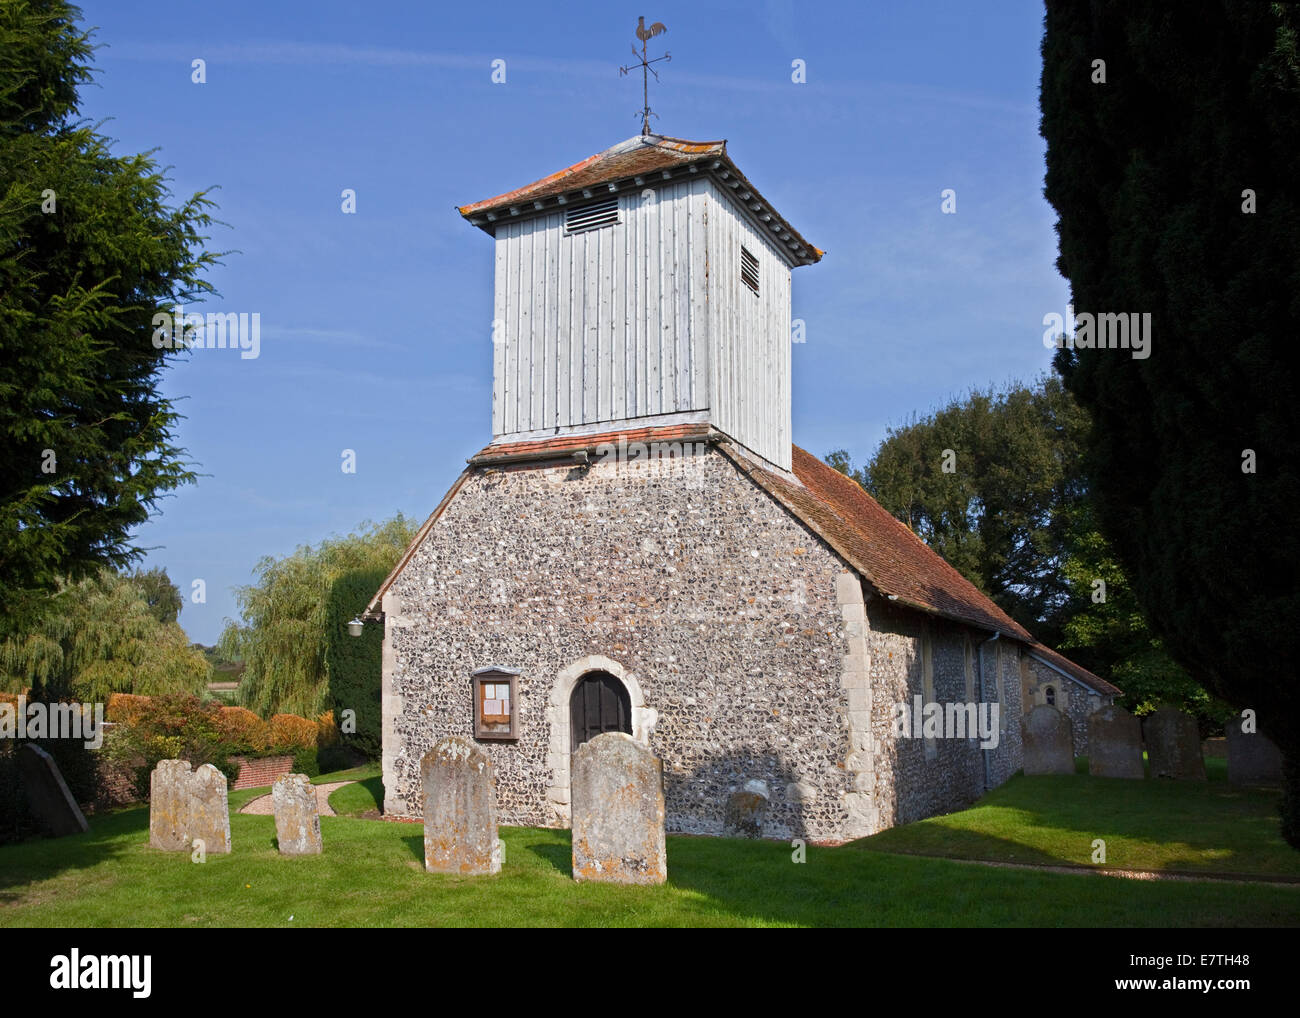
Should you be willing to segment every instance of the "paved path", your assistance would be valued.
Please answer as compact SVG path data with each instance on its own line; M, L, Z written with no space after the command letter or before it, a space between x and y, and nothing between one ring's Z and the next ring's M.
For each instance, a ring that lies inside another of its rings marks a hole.
M317 797L318 812L320 816L336 816L334 810L329 806L328 797L335 789L356 782L345 781L321 784L313 786ZM243 806L238 812L245 814L273 815L273 803L271 794L267 794L252 800Z

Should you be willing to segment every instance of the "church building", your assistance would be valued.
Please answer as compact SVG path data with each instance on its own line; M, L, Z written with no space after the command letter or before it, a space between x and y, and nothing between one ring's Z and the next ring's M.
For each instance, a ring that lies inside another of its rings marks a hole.
M1049 702L1072 715L1078 739L1088 716L1120 691L1041 644L848 478L793 444L791 424L791 277L822 257L731 160L726 144L643 134L517 190L460 208L461 215L495 240L492 437L451 486L367 608L366 619L383 622L382 710L385 813L421 816L420 758L444 735L472 737L493 760L502 824L567 827L570 813L570 760L577 746L600 732L623 730L662 759L668 832L728 834L728 801L743 788L767 798L760 834L836 843L967 805L1021 768L1020 716L1036 703ZM935 703L943 726L920 724Z

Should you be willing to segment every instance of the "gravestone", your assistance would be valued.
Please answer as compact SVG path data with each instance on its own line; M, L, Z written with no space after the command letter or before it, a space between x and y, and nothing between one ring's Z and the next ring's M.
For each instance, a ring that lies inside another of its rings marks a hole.
M666 879L665 814L661 762L648 748L627 734L614 732L597 735L579 747L572 762L572 872L575 880L638 884L662 884Z
M421 760L421 773L425 804L424 850L426 871L469 875L498 874L502 865L502 845L498 837L495 781L491 761L483 750L464 738L451 736L440 740Z
M1196 720L1191 716L1171 706L1163 706L1144 719L1143 730L1152 776L1173 778L1179 780L1206 780L1200 735Z
M305 774L287 774L277 778L272 787L272 800L277 834L278 849L281 855L309 855L322 853L322 841L316 792Z
M150 782L150 846L166 851L189 851L191 847L186 834L188 826L191 768L188 761L168 759L159 761L152 772Z
M1229 782L1235 785L1282 785L1282 756L1274 743L1262 734L1241 732L1239 719L1229 721L1225 729L1227 738L1227 765Z
M727 803L725 822L725 831L728 835L748 837L759 837L770 803L770 795L768 787L763 780L750 780L740 789L731 794Z
M192 851L195 838L202 840L205 853L229 854L231 847L226 777L214 766L208 763L193 772L189 761L171 759L159 761L151 775L150 791L150 846L167 851Z
M1092 776L1144 779L1145 773L1142 752L1141 726L1139 720L1120 706L1109 705L1091 714L1088 719L1088 744L1089 772Z
M19 755L22 787L32 812L44 829L57 836L87 832L89 828L82 812L71 793L55 760L44 749L27 742Z
M1023 771L1025 775L1074 774L1074 760L1072 727L1068 717L1051 705L1044 704L1035 707L1020 720L1023 752Z
M231 850L227 786L227 780L224 774L212 764L204 764L190 775L189 786L190 792L186 834L192 846L195 839L202 840L205 853L210 854L228 854Z

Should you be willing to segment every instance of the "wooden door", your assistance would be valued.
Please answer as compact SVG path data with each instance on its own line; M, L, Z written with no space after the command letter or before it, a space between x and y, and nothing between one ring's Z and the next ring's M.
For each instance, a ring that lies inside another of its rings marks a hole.
M571 697L571 752L594 736L607 732L622 732L631 735L631 714L630 699L624 686L613 676L604 672L593 672L584 676L575 688Z

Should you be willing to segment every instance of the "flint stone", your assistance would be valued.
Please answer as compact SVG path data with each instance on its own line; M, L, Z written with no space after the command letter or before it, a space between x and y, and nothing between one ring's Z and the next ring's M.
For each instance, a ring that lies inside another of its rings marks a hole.
M71 793L56 762L45 750L28 742L18 756L23 789L32 812L44 828L56 837L89 831L86 819Z
M645 746L625 733L602 733L579 747L572 760L572 872L575 880L636 884L662 884L666 879L665 812L661 761Z
M450 736L439 741L421 760L421 772L425 803L424 849L426 871L470 875L499 873L502 863L502 845L498 837L495 779L491 760L480 748L462 737Z
M166 851L191 851L195 840L202 840L206 854L225 854L231 851L231 842L226 778L215 766L206 763L194 772L188 760L161 760L151 774L150 817L150 845Z
M1241 732L1239 720L1232 720L1226 725L1227 747L1227 765L1229 782L1235 785L1282 785L1282 756L1275 744L1262 734Z
M760 780L750 780L739 790L731 794L728 800L726 812L725 829L727 834L746 837L761 837L762 826L770 803L770 796L767 784Z
M1145 773L1142 751L1141 725L1138 719L1121 707L1109 705L1091 714L1088 719L1088 743L1089 773L1094 776L1117 778L1144 779Z
M1025 775L1074 774L1074 761L1072 727L1068 717L1051 705L1043 704L1037 706L1020 720L1023 751L1023 771Z
M1206 781L1207 777L1202 754L1202 746L1196 719L1172 706L1163 706L1145 718L1143 729L1152 776L1188 780Z
M283 855L309 855L322 853L322 840L316 792L305 774L287 774L277 778L272 787L272 800L275 819L279 852Z

